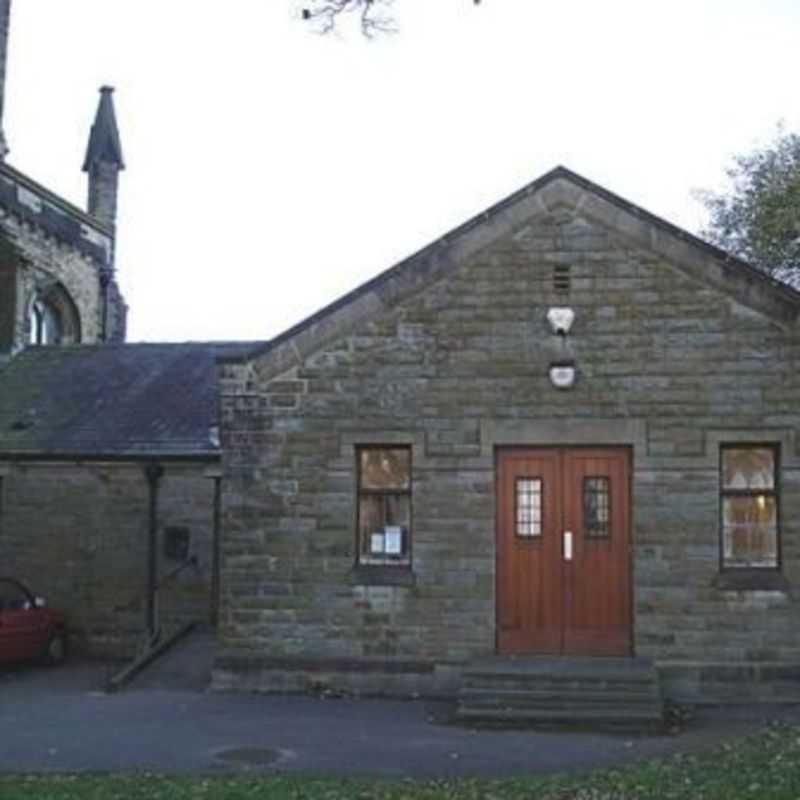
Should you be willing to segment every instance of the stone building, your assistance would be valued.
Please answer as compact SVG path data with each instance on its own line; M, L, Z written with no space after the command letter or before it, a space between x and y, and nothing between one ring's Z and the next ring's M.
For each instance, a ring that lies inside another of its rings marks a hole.
M223 366L223 519L220 638L216 686L262 689L299 688L319 683L368 691L447 692L457 689L464 667L485 657L531 654L653 658L669 695L694 698L794 692L800 659L800 451L798 447L800 372L800 294L570 171L558 168L246 357L227 358Z
M96 655L132 657L151 640L193 624L214 625L217 613L220 526L220 487L216 356L222 352L237 352L238 345L187 344L118 344L30 347L14 357L0 373L0 573L13 573L68 614L72 649Z
M0 160L0 573L19 577L68 615L72 647L97 654L131 655L162 632L193 622L213 623L216 613L219 528L219 460L216 356L219 345L125 345L126 311L115 271L116 220L119 173L125 167L111 89L103 86L83 165L88 177L88 209L81 210L6 163ZM0 0L0 112L3 104L10 1ZM0 133L0 155L9 153L5 135Z
M324 686L380 693L454 693L477 662L534 655L653 660L670 698L800 697L800 410L800 294L563 167L553 171L276 338L262 343L125 344L125 310L114 268L117 187L123 158L110 89L104 87L87 149L88 209L81 211L2 161L0 165L0 570L24 578L68 612L73 640L95 653L129 655L165 627L205 621L218 629L215 687L270 691ZM0 0L0 112L9 2Z
M29 344L39 345L119 342L125 339L126 307L116 280L114 257L118 179L124 165L110 87L103 87L85 158L84 169L88 174L88 211L79 209L17 170L4 161L0 162L0 346L0 360ZM5 62L6 37L0 39L0 61ZM3 4L7 20L9 2Z

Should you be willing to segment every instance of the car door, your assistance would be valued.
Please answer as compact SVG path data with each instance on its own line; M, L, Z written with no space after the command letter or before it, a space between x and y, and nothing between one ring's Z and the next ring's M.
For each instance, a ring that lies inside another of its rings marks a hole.
M7 663L27 660L37 657L42 653L46 643L47 625L40 609L35 608L34 598L15 580L0 579L0 662Z

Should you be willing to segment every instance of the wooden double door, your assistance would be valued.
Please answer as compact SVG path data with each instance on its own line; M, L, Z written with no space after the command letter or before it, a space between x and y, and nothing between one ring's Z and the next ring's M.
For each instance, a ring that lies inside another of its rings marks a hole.
M497 451L497 652L566 655L630 656L631 652L630 499L630 451L625 448L510 448Z

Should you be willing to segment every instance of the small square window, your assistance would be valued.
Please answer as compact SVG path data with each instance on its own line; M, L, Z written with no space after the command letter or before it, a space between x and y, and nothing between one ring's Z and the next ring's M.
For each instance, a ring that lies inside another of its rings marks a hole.
M721 451L720 469L721 563L722 568L775 569L779 568L779 499L777 483L777 448L770 446L724 446Z
M586 538L594 539L601 538L608 538L610 533L610 516L611 512L610 495L610 481L608 477L585 477L583 484L583 508L584 530Z
M542 533L542 480L538 478L516 478L516 533L518 537L525 538L541 537Z
M358 484L358 516L357 529L358 563L366 565L393 566L409 566L411 549L411 448L406 446L378 447L369 446L357 448Z

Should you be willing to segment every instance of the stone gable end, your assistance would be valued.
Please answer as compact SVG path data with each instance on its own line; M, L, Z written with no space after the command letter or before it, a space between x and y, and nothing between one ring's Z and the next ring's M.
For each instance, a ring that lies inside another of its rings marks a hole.
M223 367L224 524L221 635L224 652L218 683L243 680L236 664L261 664L251 680L256 687L270 684L283 658L295 674L327 662L334 672L364 661L433 664L440 671L495 652L495 448L507 446L619 445L632 452L632 519L633 647L636 654L674 663L800 659L800 631L793 587L800 579L800 461L797 443L800 341L793 304L767 287L598 199L564 181L556 181L461 239L448 244L429 282L404 275L359 297L365 311L341 310L339 328L327 319L247 363ZM789 587L779 592L732 592L719 589L719 446L729 441L770 442L780 447L782 571ZM366 579L356 570L356 446L392 443L411 446L413 466L412 565L407 583ZM576 318L566 338L552 333L546 315L552 307L573 308ZM577 378L571 390L557 390L550 381L551 364L574 362Z

